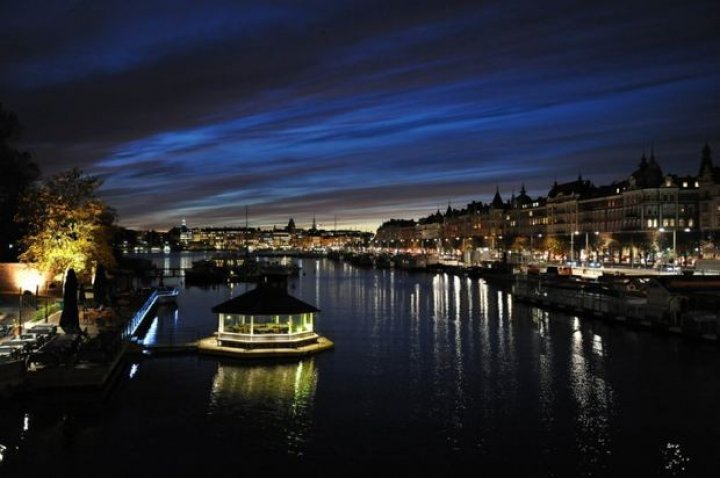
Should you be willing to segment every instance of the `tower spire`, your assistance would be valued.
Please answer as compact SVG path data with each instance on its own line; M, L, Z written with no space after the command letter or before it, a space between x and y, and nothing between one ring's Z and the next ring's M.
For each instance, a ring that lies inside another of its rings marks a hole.
M699 176L703 176L705 174L711 174L714 168L712 161L712 157L711 148L707 142L702 149L701 162Z
M503 202L501 196L500 197L499 187L500 186L496 185L496 192L492 201L491 206L495 208L499 209L503 208Z

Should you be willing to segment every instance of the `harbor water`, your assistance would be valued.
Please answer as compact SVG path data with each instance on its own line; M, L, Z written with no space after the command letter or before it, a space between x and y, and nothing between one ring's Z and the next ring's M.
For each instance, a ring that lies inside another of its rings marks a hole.
M129 358L112 387L102 393L52 393L3 401L0 411L0 476L104 476L182 476L213 471L241 474L248 466L345 472L389 463L415 469L435 465L448 466L472 465L478 474L536 476L714 476L720 465L720 351L716 346L542 310L513 302L512 296L477 279L440 274L364 269L325 259L300 259L301 275L290 280L288 292L322 309L315 328L334 342L336 349L303 359L246 362L181 354ZM210 335L217 326L211 307L249 289L250 283L232 287L182 288L176 307L160 306L145 338L146 343L179 343ZM156 256L160 267L188 266L189 255Z

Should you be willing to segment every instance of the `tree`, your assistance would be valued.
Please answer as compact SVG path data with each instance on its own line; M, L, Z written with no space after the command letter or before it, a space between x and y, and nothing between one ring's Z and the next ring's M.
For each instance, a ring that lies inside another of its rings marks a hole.
M511 250L519 252L524 251L528 248L529 238L525 236L518 235L513 238L511 246Z
M5 110L0 103L0 172L0 234L0 261L16 260L18 252L17 243L23 234L22 225L14 221L21 196L27 187L40 177L39 167L31 159L29 153L16 150L11 144L19 139L22 129L17 117L14 113Z
M551 257L556 257L562 255L566 249L566 245L564 240L559 237L555 236L546 236L544 242L544 248L550 253Z
M89 277L92 267L97 264L102 264L108 267L114 266L115 262L111 246L112 225L115 219L115 212L95 195L102 182L98 178L87 175L76 168L53 176L36 189L23 196L18 218L27 221L28 234L21 239L25 250L19 258L24 262L30 262L38 264L40 268L53 274L64 273L68 268L72 268L81 276Z

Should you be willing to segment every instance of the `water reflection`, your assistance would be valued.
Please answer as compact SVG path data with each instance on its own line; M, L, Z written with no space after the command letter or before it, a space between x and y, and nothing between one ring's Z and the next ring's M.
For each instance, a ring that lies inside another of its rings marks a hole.
M23 441L25 441L30 427L30 417L28 412L12 406L19 414L13 415L8 415L0 414L0 464L11 457L16 455L24 450ZM8 404L4 404L5 408L11 408ZM0 476L2 476L2 468L0 468Z
M689 458L685 456L679 444L673 443L667 443L662 451L664 472L669 476L682 476L685 472L690 460Z
M548 313L539 309L533 309L533 320L537 325L537 330L539 338L538 357L539 383L539 415L543 429L548 435L552 432L555 419L554 407L555 401L553 364L554 358L554 349L552 340L550 340L550 322L548 318ZM546 443L541 451L545 454L550 453L550 448Z
M219 364L214 378L210 396L209 416L230 417L234 421L241 417L247 417L246 425L258 427L258 436L264 443L273 442L267 435L261 437L260 433L268 434L271 429L282 430L282 436L287 454L295 456L303 455L312 426L314 399L317 387L318 375L314 360L311 358L291 364L244 365L226 364Z
M602 342L596 334L582 329L580 319L575 317L573 321L571 336L570 373L570 384L577 410L575 414L576 428L576 444L580 452L580 470L583 475L604 468L607 456L611 454L610 431L610 411L612 407L612 390L605 380L604 363L605 358L602 352Z
M153 358L129 366L96 428L58 421L55 407L50 421L31 413L26 426L22 407L12 410L12 422L0 415L0 442L7 447L4 463L31 463L36 450L61 450L79 464L82 474L91 474L86 456L97 456L96 462L110 463L124 452L167 445L155 458L161 471L175 461L181 477L186 467L209 457L220 466L239 470L247 460L308 462L379 463L470 463L485 471L488 464L502 464L508 476L558 476L623 475L626 470L618 463L637 462L638 475L681 474L691 466L715 465L713 434L697 431L718 429L720 421L715 402L720 390L717 350L706 351L693 344L668 343L668 339L525 306L483 281L438 274L362 269L340 262L304 260L302 276L291 280L293 295L322 307L321 331L336 343L336 350L311 359L289 363L228 363L194 356ZM231 288L183 289L176 310L160 311L153 334L161 341L195 329L209 335L217 321L209 308L254 286L241 284ZM193 450L177 458L177 443L193 442ZM77 440L77 446L66 446L68 436Z

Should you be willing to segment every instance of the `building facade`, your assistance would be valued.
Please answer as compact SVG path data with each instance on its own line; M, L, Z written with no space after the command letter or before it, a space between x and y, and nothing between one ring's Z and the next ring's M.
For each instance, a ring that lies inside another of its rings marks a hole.
M444 215L439 212L417 221L399 220L388 221L379 227L374 243L376 247L412 252L421 243L427 253L431 244L440 252L453 252L469 257L468 250L478 249L525 254L533 258L615 262L647 265L658 262L681 262L715 253L715 241L720 240L720 169L713 165L710 148L707 144L702 151L698 176L680 176L664 173L652 152L649 158L643 155L637 167L626 180L598 187L580 175L576 181L553 184L545 197L530 198L522 184L519 195L504 201L498 189L489 203L475 202L460 210L449 208Z

